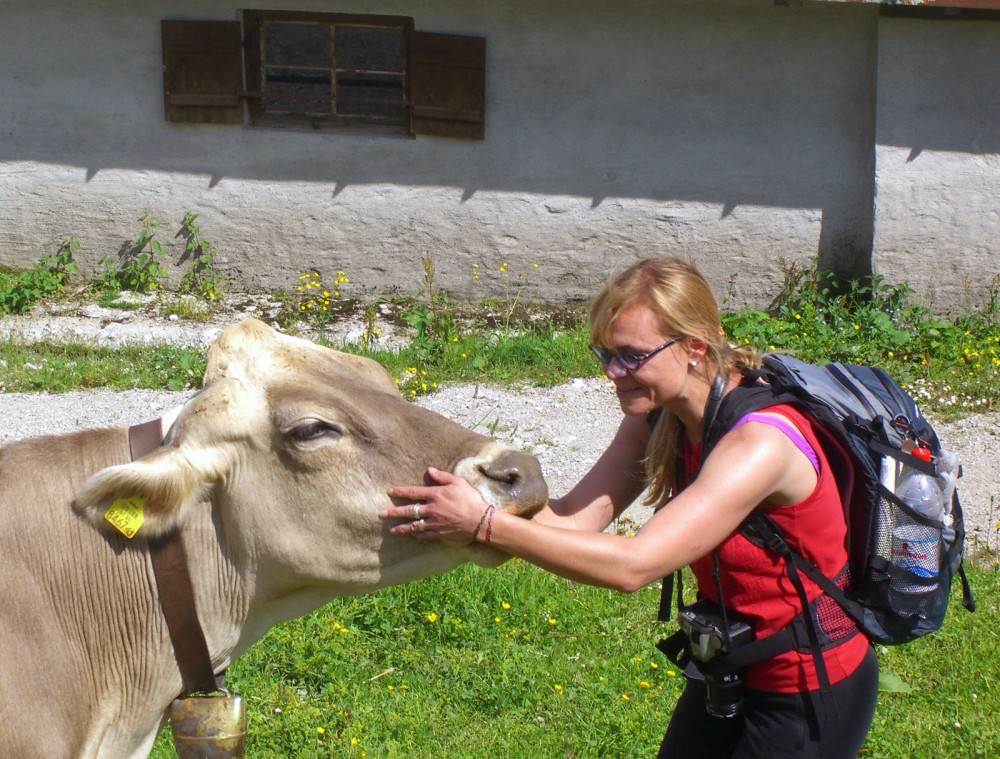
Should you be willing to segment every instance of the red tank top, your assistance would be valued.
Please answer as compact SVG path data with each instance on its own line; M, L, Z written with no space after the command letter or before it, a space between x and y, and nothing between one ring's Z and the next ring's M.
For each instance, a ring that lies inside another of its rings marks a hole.
M777 405L765 410L785 416L799 429L819 458L818 482L811 495L799 503L781 507L763 506L792 549L814 564L827 576L846 584L846 523L837 485L827 459L808 418L788 405ZM788 575L784 560L753 544L737 531L716 549L719 555L723 596L727 607L752 619L758 640L782 630L801 612L801 603ZM823 596L817 603L822 632L832 644L823 654L831 685L853 673L863 660L869 644L864 635L856 634L857 626L831 598ZM819 689L819 684L812 652L807 650L791 651L748 667L744 677L747 687L768 692L793 693ZM719 601L713 573L713 559L710 553L691 564L700 593L713 601ZM692 446L684 442L685 472L689 482L701 466L701 443ZM820 588L807 577L801 575L810 603L822 595Z

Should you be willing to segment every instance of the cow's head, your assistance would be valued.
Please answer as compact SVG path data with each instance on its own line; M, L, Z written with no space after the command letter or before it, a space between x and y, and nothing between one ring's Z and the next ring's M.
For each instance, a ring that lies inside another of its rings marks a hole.
M385 492L391 485L420 483L429 465L457 472L477 487L488 502L514 513L531 514L545 503L548 493L537 461L402 399L391 376L374 361L324 348L307 341L280 334L259 321L248 320L224 331L209 351L204 389L186 404L163 447L135 462L105 469L86 481L75 504L94 524L110 530L105 515L116 499L141 499L145 521L135 539L158 535L184 525L198 509L217 508L216 519L232 552L250 557L259 571L276 573L267 582L331 587L345 593L392 584L452 568L468 558L488 566L503 558L482 546L463 546L391 536L377 513L391 502Z

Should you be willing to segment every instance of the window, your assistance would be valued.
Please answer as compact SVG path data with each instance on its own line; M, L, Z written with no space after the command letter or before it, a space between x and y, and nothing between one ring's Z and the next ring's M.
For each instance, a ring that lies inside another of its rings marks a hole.
M258 11L244 11L242 22L196 21L162 21L165 109L167 121L189 123L247 123L252 126L306 126L318 129L352 126L363 129L479 139L484 137L485 39L417 31L409 17Z
M250 11L245 14L245 29L248 41L247 68L251 123L309 122L313 125L364 123L409 126L406 105L408 44L412 30L412 20L398 17L366 17L317 14L272 14Z

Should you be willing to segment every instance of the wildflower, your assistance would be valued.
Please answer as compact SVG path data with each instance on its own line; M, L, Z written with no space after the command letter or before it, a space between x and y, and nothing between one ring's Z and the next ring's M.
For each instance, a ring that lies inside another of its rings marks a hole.
M510 610L511 606L509 602L505 601L501 603L501 607L505 610ZM1000 528L1000 526L997 527Z
M558 624L557 620L551 617L547 620L549 625L554 626Z
M317 734L321 736L325 734L325 728L321 727L317 727Z
M429 623L435 623L439 619L439 615L434 612L430 612L425 615L425 617Z
M559 684L555 684L553 687L554 690L557 695L562 696L564 692L563 686Z
M355 746L360 744L360 739L356 737L352 737L351 740L351 746Z
M622 694L621 699L626 702L630 701L630 697L626 694Z
M650 668L655 670L659 668L659 664L654 661L655 662L650 662Z
M639 680L637 683L639 687L644 689L648 689L652 686L651 685L648 681Z

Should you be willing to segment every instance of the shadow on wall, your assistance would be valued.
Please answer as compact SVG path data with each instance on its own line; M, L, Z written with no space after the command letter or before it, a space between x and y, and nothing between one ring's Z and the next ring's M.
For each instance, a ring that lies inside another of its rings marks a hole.
M331 183L333 197L352 185L460 187L465 201L479 190L590 198L595 208L610 197L716 204L723 218L741 205L821 211L820 265L865 272L872 245L876 108L879 115L879 136L915 147L962 152L1000 152L1000 132L984 128L981 114L997 111L996 90L969 89L967 63L986 64L984 45L963 46L962 36L995 33L996 25L948 33L944 53L929 61L911 61L926 77L907 75L907 63L888 59L875 42L883 24L904 51L912 37L923 46L938 44L939 22L879 18L876 8L825 4L789 8L760 4L666 4L626 3L612 12L602 3L538 4L522 0L495 8L476 8L464 25L487 37L487 108L485 141L390 137L164 123L158 59L159 15L155 9L139 20L141 55L121 55L102 20L82 11L71 37L19 50L30 62L0 52L2 68L15 73L0 89L7 111L0 115L0 162L32 161L85 167L88 181L105 169L210 175L209 190L227 178L264 182ZM92 97L70 96L82 61L107 74L87 86ZM25 11L12 27L30 40L31 20ZM925 105L949 115L935 120L919 117ZM14 86L18 72L32 71L32 86ZM880 58L877 99L873 73Z

